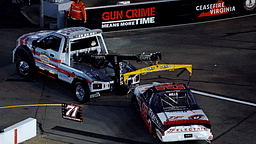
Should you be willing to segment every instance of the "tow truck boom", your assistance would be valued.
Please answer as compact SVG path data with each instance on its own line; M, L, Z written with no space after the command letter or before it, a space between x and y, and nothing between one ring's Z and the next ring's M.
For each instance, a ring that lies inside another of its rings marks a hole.
M155 65L154 65L147 67L134 71L127 73L124 74L124 82L127 86L127 80L129 77L129 76L137 74L144 74L153 72L162 71L167 71L165 70L174 71L176 69L178 69L185 68L190 74L188 82L187 86L188 84L189 86L190 78L192 75L192 65L188 64L157 64Z
M94 66L98 68L102 68L107 66L109 62L111 63L115 72L115 80L116 86L123 85L124 85L123 80L124 82L122 70L123 69L122 65L122 61L125 60L134 60L138 62L143 61L147 61L152 63L155 64L160 60L161 60L162 56L160 52L156 52L154 53L147 54L129 55L123 55L113 54L109 54L101 55L103 54L82 53L74 54L73 58L78 61L90 61ZM128 79L127 77L126 81Z

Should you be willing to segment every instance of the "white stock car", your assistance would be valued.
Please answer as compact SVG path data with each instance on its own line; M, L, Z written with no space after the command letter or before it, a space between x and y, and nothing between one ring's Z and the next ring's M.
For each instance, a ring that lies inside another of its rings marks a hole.
M209 144L213 138L213 135L211 129L211 124L207 117L200 107L197 104L195 99L187 85L183 84L157 83L153 83L139 86L135 88L134 93L134 97L132 98L132 102L135 102L136 106L140 113L149 130L152 134L154 138L159 138L163 142L185 141L190 140L206 140Z

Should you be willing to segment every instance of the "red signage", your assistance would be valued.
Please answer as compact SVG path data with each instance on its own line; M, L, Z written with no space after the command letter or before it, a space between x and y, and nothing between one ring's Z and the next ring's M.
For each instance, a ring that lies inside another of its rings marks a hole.
M102 24L101 28L108 28L117 27L132 26L150 24L154 24L155 22L155 7L149 7L145 8L129 9L125 10L109 11L102 12Z
M230 12L236 11L235 6L226 6L224 1L222 0L218 0L218 2L214 4L212 4L200 5L196 6L196 10L198 11L202 11L209 10L208 12L203 12L197 17L205 17L219 15L228 14Z
M183 24L188 23L208 21L227 18L246 15L248 14L255 13L255 6L256 8L255 0L195 0L197 1L189 0L171 0L166 1L154 1L137 3L133 3L125 5L118 5L106 6L91 8L86 8L87 16L87 23L83 26L93 29L101 29L105 32L110 31L114 31L134 29L146 28L162 26L175 25Z
M185 128L172 128L167 131L167 133L178 132L185 132L200 131L206 131L207 129L207 128L200 126L201 127L197 127L191 128L193 127Z
M151 7L147 8L131 9L129 9L124 12L124 10L116 11L104 12L102 15L102 20L106 21L111 20L118 20L134 18L146 17L155 16L155 7Z

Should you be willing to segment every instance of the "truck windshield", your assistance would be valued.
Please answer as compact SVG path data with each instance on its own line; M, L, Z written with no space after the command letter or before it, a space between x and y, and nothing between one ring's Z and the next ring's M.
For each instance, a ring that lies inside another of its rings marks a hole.
M88 49L86 50L91 50L87 48L91 48L93 51L93 48L95 48L99 46L96 36L94 37L90 37L82 39L75 40L71 42L71 51L83 50Z

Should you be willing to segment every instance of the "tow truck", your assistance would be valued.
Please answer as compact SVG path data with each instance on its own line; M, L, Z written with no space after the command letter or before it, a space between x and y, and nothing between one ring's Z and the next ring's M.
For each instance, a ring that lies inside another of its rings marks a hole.
M140 82L140 75L138 74L133 75L124 83L123 74L136 70L138 69L126 60L145 61L149 61L152 63L161 59L161 53L159 52L148 54L127 55L109 54L108 50L104 41L101 30L99 29L92 30L84 27L73 27L54 31L50 30L46 30L25 34L18 38L16 43L16 47L13 51L13 63L16 63L16 69L18 74L23 77L31 77L35 72L35 71L53 78L59 79L73 85L74 89L73 93L79 102L88 102L91 98L100 96L100 92L106 90L114 91L115 90L123 90L126 86L126 82L129 83L130 87L138 85Z

